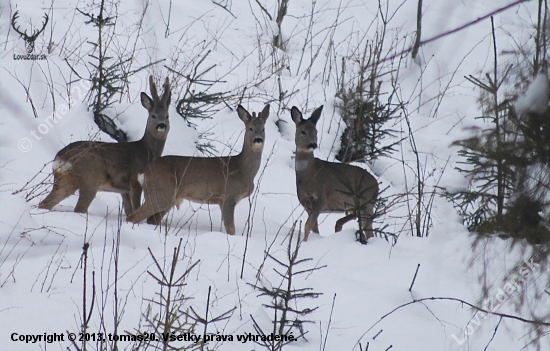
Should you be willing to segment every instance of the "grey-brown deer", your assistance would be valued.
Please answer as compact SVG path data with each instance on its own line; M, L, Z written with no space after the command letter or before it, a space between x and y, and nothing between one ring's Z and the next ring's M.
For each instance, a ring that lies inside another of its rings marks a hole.
M139 141L119 143L114 143L90 141L82 141L71 143L58 152L53 163L54 184L51 193L39 204L39 208L50 210L64 199L79 190L79 197L74 212L86 213L98 191L105 191L121 193L125 212L128 216L138 208L141 202L142 189L137 179L138 172L142 171L147 164L162 154L168 133L170 128L168 111L171 98L171 88L168 78L165 79L163 96L159 97L152 75L149 80L152 99L145 93L141 92L141 103L149 112L145 133Z
M379 188L377 180L372 175L362 168L346 164L330 162L315 158L313 152L318 147L316 124L320 118L323 106L314 111L309 119L304 119L301 112L294 106L291 110L291 116L296 125L295 142L296 146L295 163L296 179L298 199L309 215L304 228L304 240L306 242L311 231L319 233L318 224L318 217L320 213L333 212L346 212L350 213L337 222L335 231L341 230L343 224L359 215L362 228L367 239L374 236L372 226L374 211L374 205L378 195Z
M184 199L195 202L219 205L222 213L222 218L227 234L235 235L234 211L237 203L244 198L250 196L254 189L254 179L259 169L265 138L265 123L269 115L269 105L266 105L261 113L252 115L239 104L237 111L238 115L245 125L244 141L241 153L235 156L213 157L163 156L146 167L144 173L139 175L145 193L145 202L138 210L130 215L127 220L134 223L138 223L147 218L147 223L156 225L160 224L163 217L173 206L179 206Z

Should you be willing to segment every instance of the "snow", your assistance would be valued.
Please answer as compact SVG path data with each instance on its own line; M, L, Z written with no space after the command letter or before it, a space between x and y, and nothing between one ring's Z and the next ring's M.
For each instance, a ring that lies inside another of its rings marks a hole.
M118 302L120 322L116 333L148 331L140 320L151 299L158 299L159 285L149 273L160 275L148 248L164 269L170 268L173 250L182 240L182 255L177 268L180 273L199 260L181 291L190 298L185 306L205 314L209 286L211 319L237 306L230 319L209 325L208 332L229 335L256 334L250 316L269 330L271 311L263 305L271 302L251 286L278 286L282 279L272 270L278 266L265 252L285 261L288 236L294 222L305 224L307 215L297 200L294 167L294 126L288 109L295 105L307 116L320 105L326 106L319 122L319 146L314 155L333 162L344 126L334 105L341 59L371 38L379 22L371 23L378 11L377 5L360 1L291 1L281 29L285 50L272 51L271 41L278 28L253 1L206 1L160 3L120 2L116 29L120 47L137 45L136 66L167 59L131 77L127 96L114 104L113 113L120 114L117 124L135 141L143 135L147 113L139 102L139 92L148 92L148 74L153 74L158 84L168 75L172 83L171 127L163 155L203 155L195 145L209 142L215 155L237 154L242 147L243 126L233 106L226 106L211 119L193 121L198 129L191 128L175 111L175 101L185 90L185 80L164 66L189 75L197 62L189 59L208 53L200 70L216 65L204 78L223 81L212 88L237 94L246 110L259 112L267 102L271 104L262 163L256 179L257 194L238 203L235 214L236 236L225 235L218 207L186 203L167 215L169 226L119 224L121 195L99 192L86 215L72 212L78 196L71 196L49 212L36 208L46 192L27 202L26 191L13 193L30 181L34 185L52 171L49 163L38 179L32 179L67 143L92 139L114 142L97 128L87 107L86 90L63 59L71 55L85 56L98 34L74 8L88 5L65 0L57 0L46 30L36 41L36 52L46 53L50 38L55 47L44 61L13 60L13 55L25 53L24 43L10 26L16 3L3 7L0 31L4 45L1 56L0 103L0 307L0 350L66 350L70 342L28 344L11 340L12 334L79 333L83 312L83 245L88 242L86 283L87 311L92 299L92 271L95 275L95 303L87 332L114 333L113 310ZM436 195L431 212L432 226L429 237L417 238L411 230L408 204L399 201L378 225L399 236L395 246L383 238L373 238L364 246L355 240L356 223L350 221L339 234L333 232L338 213L319 217L320 235L313 234L300 248L299 258L313 258L304 268L327 267L296 278L295 288L309 287L322 294L318 299L301 301L299 308L320 307L307 318L316 323L305 325L308 337L289 344L285 350L356 350L369 344L369 350L445 350L482 350L490 342L489 350L536 350L524 336L527 328L519 322L505 319L491 342L499 317L490 315L478 325L472 322L475 311L455 301L428 301L407 306L380 320L386 313L417 298L450 297L475 303L479 300L481 261L472 261L472 239L450 203ZM492 42L488 20L422 47L416 62L404 57L398 78L401 98L409 104L410 122L421 161L427 192L439 187L464 188L468 182L454 168L460 160L453 142L471 134L468 128L479 124L478 92L462 76L483 74L492 69ZM509 2L502 0L424 0L423 37L428 38L471 21ZM416 158L407 139L393 156L361 165L375 174L390 200L410 191L409 206L415 207ZM536 20L536 2L529 2L494 16L497 25L507 30L498 31L499 50L510 49L528 35L526 28ZM386 40L399 37L401 48L412 43L417 1L390 1L388 11L393 14ZM515 106L522 111L539 111L548 104L548 78L539 74ZM509 250L503 240L494 245L495 275L504 273L507 260L529 256L520 250ZM20 26L39 23L49 4L20 8ZM210 343L223 350L263 349L250 342ZM497 312L515 314L514 305L504 302ZM260 1L275 18L276 1ZM403 119L394 128L407 137L409 128ZM411 293L409 289L418 263L420 268ZM46 124L55 109L59 113L55 123ZM36 118L23 86L29 87ZM543 337L542 349L550 347L550 336ZM118 346L128 350L132 344L125 341ZM88 73L81 61L77 72ZM144 12L141 29L135 26ZM390 89L386 75L383 92Z
M516 113L519 115L530 112L542 114L548 110L549 86L548 76L543 73L539 73L528 87L525 93L520 96L516 102L515 107Z

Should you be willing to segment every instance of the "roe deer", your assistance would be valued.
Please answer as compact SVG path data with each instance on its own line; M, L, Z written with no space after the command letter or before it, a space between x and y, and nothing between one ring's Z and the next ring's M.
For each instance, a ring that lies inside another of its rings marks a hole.
M168 110L171 98L171 90L168 78L165 79L163 95L160 99L152 75L149 80L152 99L145 93L141 92L141 103L149 112L145 133L140 141L115 143L88 141L82 141L71 143L58 152L53 163L54 184L51 193L39 204L39 208L50 210L61 201L79 190L79 197L74 212L85 213L99 190L121 193L125 212L127 216L140 206L142 189L137 179L138 172L142 171L145 166L155 158L161 156L169 130Z
M292 107L291 116L296 125L295 143L296 145L295 164L297 191L299 201L309 214L304 229L304 241L306 241L311 231L318 233L318 217L321 212L352 212L337 222L335 231L339 231L344 223L357 217L357 201L360 207L361 226L367 238L373 237L372 226L374 210L374 204L378 195L379 188L377 180L369 173L362 168L346 164L329 162L314 157L313 152L317 147L317 133L316 124L320 117L323 105L314 111L309 119L303 119L302 114L296 107Z
M265 136L265 123L269 115L269 104L262 111L256 118L256 112L251 115L240 104L237 109L238 115L246 127L243 145L241 153L235 156L211 157L164 156L151 163L139 177L144 190L145 202L138 210L130 215L127 220L134 223L138 223L147 218L147 223L156 225L160 224L162 218L174 205L178 207L184 199L200 203L219 204L223 221L227 234L235 235L234 212L236 204L242 199L250 196L254 189L254 179L260 166Z

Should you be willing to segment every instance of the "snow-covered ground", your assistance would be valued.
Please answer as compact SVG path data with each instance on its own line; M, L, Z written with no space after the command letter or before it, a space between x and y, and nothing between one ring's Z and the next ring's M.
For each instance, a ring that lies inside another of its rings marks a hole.
M238 154L242 144L243 126L233 106L221 109L212 119L194 120L197 129L188 126L175 110L175 103L184 89L184 79L169 71L165 65L189 75L198 59L211 50L200 69L216 65L204 78L222 81L213 86L215 92L229 91L243 96L242 105L258 113L269 102L272 112L266 125L266 142L255 198L239 202L235 214L236 236L226 236L218 208L184 202L178 211L169 212L170 226L119 224L120 195L99 192L86 215L72 213L78 196L68 198L50 212L36 208L45 193L26 202L27 191L15 191L38 183L50 172L51 164L36 178L32 179L62 147L74 141L93 138L113 142L107 135L99 132L86 108L86 89L64 59L69 57L75 71L87 77L88 51L98 35L76 8L89 12L89 3L69 1L27 3L11 1L1 4L0 163L0 350L64 350L71 346L66 332L79 333L83 314L94 302L87 332L149 332L140 320L152 300L157 300L160 287L149 273L160 275L148 249L168 271L173 251L181 239L182 257L177 269L182 273L192 262L199 262L188 277L182 294L192 298L183 305L205 314L210 286L209 319L237 307L228 319L208 326L208 332L234 336L235 341L211 342L209 347L221 350L263 349L254 343L236 341L237 335L256 334L251 317L268 330L272 312L263 306L271 301L251 286L278 286L282 279L272 270L279 266L266 252L284 261L292 224L308 219L296 196L294 165L294 126L288 109L295 104L308 116L318 105L326 106L320 121L318 158L334 161L344 125L334 104L342 57L361 50L381 23L372 21L379 12L377 1L291 1L280 32L286 49L272 52L271 41L278 28L255 1L124 2L118 5L116 44L128 50L135 47L134 67L165 59L131 77L127 95L112 107L120 114L117 122L133 141L142 137L147 112L138 101L141 90L149 93L147 78L152 73L159 83L166 75L172 79L171 128L164 155L202 155L195 145L210 142L216 155ZM312 258L302 268L327 267L296 277L295 288L312 288L321 297L300 301L300 308L320 307L306 318L314 323L305 324L306 338L288 344L287 350L365 350L408 350L482 350L489 344L488 350L534 350L525 324L505 318L495 334L499 316L482 317L469 307L455 301L441 300L410 304L381 319L390 311L417 298L446 297L477 303L480 295L481 260L472 263L471 238L451 204L437 195L431 209L432 226L427 238L414 237L409 224L409 208L403 201L377 223L398 236L397 245L378 236L363 246L355 240L356 223L350 221L341 233L333 233L338 213L319 217L321 235L311 234L309 241L301 245L299 258ZM468 183L454 168L459 158L452 142L469 134L466 128L479 122L478 91L462 77L490 72L493 64L491 28L489 19L423 46L415 63L406 55L399 69L398 90L407 107L429 192L436 185L457 189ZM424 0L422 37L426 39L450 30L506 5L509 0ZM408 138L393 155L364 166L375 174L388 197L414 189L416 165ZM526 42L536 20L537 2L531 1L495 15L499 53L515 49L515 42ZM395 52L412 45L416 22L416 0L390 1L387 45L398 42ZM18 9L20 30L41 24L43 13L49 13L49 24L36 41L35 53L48 54L45 61L15 60L14 55L25 54L24 42L11 26L11 18ZM494 243L492 261L503 271L507 261L525 254L508 248L505 241ZM12 337L65 333L64 342L27 344ZM86 270L86 306L83 310L83 244L88 243ZM277 1L259 1L275 19ZM515 314L514 305L504 302L494 311ZM402 120L392 128L408 135L407 124ZM116 331L113 319L115 300L120 321ZM542 350L550 348L550 337L542 338ZM409 289L419 263L420 267L411 293ZM55 108L58 113L56 121L47 120ZM381 90L391 89L387 75ZM134 344L122 341L119 348L129 348ZM521 103L533 105L526 97Z

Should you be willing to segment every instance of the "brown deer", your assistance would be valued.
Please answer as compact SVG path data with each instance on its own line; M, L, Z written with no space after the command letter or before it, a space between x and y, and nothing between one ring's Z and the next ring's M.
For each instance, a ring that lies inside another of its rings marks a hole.
M369 173L362 168L346 164L329 162L315 158L313 152L317 147L317 133L316 124L320 118L323 106L314 111L309 119L304 119L301 112L294 106L291 110L291 116L296 125L295 142L296 146L295 163L296 179L298 199L309 215L304 228L304 241L307 241L309 234L312 230L318 234L318 217L320 213L333 212L346 212L350 213L337 222L335 232L340 231L344 223L358 217L357 208L359 207L361 226L365 233L367 239L373 236L372 224L374 212L374 204L377 198L379 189L377 180Z
M121 193L125 212L128 215L138 208L141 202L141 186L137 179L138 172L143 171L145 165L154 159L161 156L169 130L169 115L168 111L171 98L171 90L168 78L165 79L163 97L159 97L152 75L149 80L152 99L145 93L141 92L141 103L149 112L145 133L140 141L119 143L112 143L92 141L82 141L71 143L58 152L53 163L54 184L51 193L39 204L39 208L50 210L61 201L79 190L79 197L74 212L85 213L99 190Z
M202 203L216 204L220 206L223 221L227 234L235 235L234 212L237 203L244 198L250 196L254 189L254 179L260 166L265 137L265 123L269 115L269 104L262 111L257 117L256 112L252 115L239 104L237 111L238 115L246 126L243 145L241 153L235 156L213 157L164 156L151 163L139 177L144 190L145 202L137 211L128 216L127 220L134 223L138 223L147 218L147 223L158 225L163 217L174 205L178 207L184 199L195 202Z

